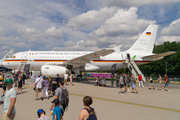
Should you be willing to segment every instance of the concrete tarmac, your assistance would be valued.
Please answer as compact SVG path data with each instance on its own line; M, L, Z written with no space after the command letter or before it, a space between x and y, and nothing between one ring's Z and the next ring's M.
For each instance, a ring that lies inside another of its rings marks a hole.
M132 93L124 93L118 94L120 88L110 87L101 87L93 86L93 81L90 81L88 84L76 82L74 82L72 87L69 82L67 86L70 94L70 101L68 109L64 116L64 120L78 120L81 109L84 108L83 103L83 96L89 95L89 96L93 97L93 103L91 107L95 108L96 112L97 112L98 120L117 120L121 119L130 120L134 119L135 120L162 120L160 119L167 120L180 120L180 89L172 88L170 92L168 91L159 91L157 86L155 90L149 90L147 86L143 88L136 87L139 93L138 94ZM37 110L41 108L45 110L47 115L52 119L49 108L50 108L53 97L49 99L44 99L43 101L39 100L35 100L35 93L33 89L34 83L30 83L29 81L26 81L26 85L23 86L23 94L18 94L16 104L15 106L16 110L16 115L15 120L37 120ZM2 114L0 114L0 120L2 120ZM0 90L0 94L2 94L2 87ZM0 109L0 113L2 113L2 106ZM168 90L168 88L165 89Z

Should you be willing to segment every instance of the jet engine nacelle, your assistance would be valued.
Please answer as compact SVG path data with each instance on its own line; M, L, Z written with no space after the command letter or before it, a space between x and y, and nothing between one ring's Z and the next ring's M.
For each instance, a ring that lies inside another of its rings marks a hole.
M57 77L57 73L58 74L61 76L65 74L68 70L67 71L66 67L59 66L49 65L43 65L41 68L41 73L43 76L50 77L48 76L53 77Z

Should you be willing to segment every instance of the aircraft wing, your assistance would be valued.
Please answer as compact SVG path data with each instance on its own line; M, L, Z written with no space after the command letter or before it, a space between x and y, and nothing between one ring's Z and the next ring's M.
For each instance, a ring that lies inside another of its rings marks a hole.
M109 48L107 49L103 49L93 52L89 54L84 55L70 60L64 62L63 64L70 65L77 65L75 64L81 65L87 63L91 63L89 62L93 59L100 59L100 56L105 56L114 52L115 50L112 48L113 49Z
M142 57L144 59L156 59L161 58L165 56L172 55L170 54L175 54L177 52L173 51L168 51L170 52L166 52L158 54L146 56Z

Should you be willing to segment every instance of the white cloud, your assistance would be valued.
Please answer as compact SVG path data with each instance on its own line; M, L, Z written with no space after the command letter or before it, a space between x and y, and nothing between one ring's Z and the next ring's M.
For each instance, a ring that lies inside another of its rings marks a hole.
M137 16L136 11L137 13L137 9L136 7L132 7L128 10L121 9L116 12L113 17L110 18L106 20L104 24L98 29L89 35L91 36L95 36L95 35L100 37L109 36L114 36L127 35L127 36L131 35L135 35L142 31L144 29L150 24L152 24L156 23L156 21L152 21L143 19L138 19Z
M167 41L171 42L175 41L180 42L180 36L161 36L158 41L162 43Z
M44 34L45 37L51 37L58 38L62 38L63 37L62 30L58 29L60 30L56 29L56 27L52 26L52 27L46 30Z
M105 8L101 8L99 11L91 10L87 12L82 14L69 19L68 24L67 22L67 26L74 27L76 29L78 29L86 27L91 28L98 25L102 23L108 18L112 16L113 16L113 14L120 8L114 7L109 7L111 8L103 7Z
M173 21L169 26L164 28L161 32L161 34L166 35L175 36L180 35L180 19Z
M144 5L154 5L158 4L160 5L171 4L179 2L179 0L127 0L129 1L125 0L98 0L105 6L116 6L124 8L126 8L134 6L138 7Z
M18 32L19 33L24 37L22 38L26 39L28 41L33 42L37 40L38 40L38 39L40 36L40 34L38 30L35 29L37 28L20 28L17 30Z
M158 41L161 43L167 41L173 42L174 41L180 42L180 19L173 21L169 26L162 29L161 34L164 35L160 37Z
M3 45L1 49L5 50L9 50L11 48L9 46Z

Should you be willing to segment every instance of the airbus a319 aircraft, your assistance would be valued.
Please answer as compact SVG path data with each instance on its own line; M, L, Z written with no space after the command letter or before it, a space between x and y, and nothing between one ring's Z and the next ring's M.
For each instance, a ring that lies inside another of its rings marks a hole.
M68 68L68 70L72 70L78 74L83 71L110 71L113 64L116 64L116 69L120 69L128 67L126 66L128 65L123 63L126 62L128 57L132 58L133 57L135 63L138 65L149 63L153 61L159 60L163 58L165 56L176 53L174 52L169 52L158 54L154 54L152 53L156 37L158 26L159 25L149 25L148 27L137 40L132 46L132 47L125 51L121 52L120 51L120 46L113 48L100 49L100 50L94 52L92 51L29 51L15 53L12 57L5 60L1 63L5 67L12 69L18 70L23 66L27 64L31 65L30 66L30 71L41 71L42 75L56 77L57 74L64 75Z

